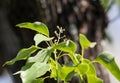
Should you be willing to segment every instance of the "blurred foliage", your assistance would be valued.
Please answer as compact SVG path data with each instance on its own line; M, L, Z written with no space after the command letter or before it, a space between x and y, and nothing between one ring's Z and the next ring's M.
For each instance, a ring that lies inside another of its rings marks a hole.
M102 4L106 11L109 11L113 5L113 4L117 4L120 9L120 0L100 0Z

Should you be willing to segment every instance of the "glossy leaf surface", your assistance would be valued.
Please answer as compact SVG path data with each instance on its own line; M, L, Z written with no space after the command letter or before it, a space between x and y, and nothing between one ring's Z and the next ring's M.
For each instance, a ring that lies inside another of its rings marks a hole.
M85 63L89 65L89 71L88 69L87 74L91 75L95 75L96 77L96 71L94 66L91 62L90 60L86 59L85 60L84 58L83 63Z
M21 28L25 28L33 30L37 32L45 35L49 37L49 31L47 27L44 23L38 22L30 23L32 22L26 22L24 23L18 24L17 26Z
M87 75L87 77L88 83L103 83L103 81L99 78L98 78L94 75Z
M37 50L39 49L39 48L35 46L31 46L30 48L25 48L19 51L17 55L14 59L11 60L6 62L4 65L11 65L15 63L16 61L23 60L27 59L29 56Z
M82 75L86 74L89 70L89 65L85 63L81 63L80 65L79 63L75 69L75 71L81 74Z
M93 48L96 44L95 42L91 42L87 39L85 35L81 34L79 36L79 42L83 50L84 49L89 47Z
M109 70L112 74L113 75L120 81L120 70L114 59L113 55L107 52L104 52L100 54L99 55L96 59L95 61L96 61L101 64Z
M74 42L70 40L67 40L67 41L60 43L52 48L57 49L65 52L74 53L76 50L76 46Z
M21 72L20 72L21 74L20 74L20 77L21 77L23 83L32 83L35 79L43 75L48 71L50 70L50 65L45 63L40 63L40 62L37 62L31 65L28 64L22 67ZM29 66L28 65L29 65Z
M35 44L36 46L42 42L45 41L49 41L53 39L54 38L50 38L45 36L41 34L36 34L34 37Z
M50 78L55 78L53 79L57 80L57 75L59 79L60 76L62 67L61 66L58 62L56 63L51 57L49 61L49 62L51 70Z
M28 60L28 62L42 62L40 63L44 62L47 62L51 55L51 54L50 50L46 49L44 49L40 51L33 57L30 57Z
M76 68L68 66L63 66L61 72L60 76L61 80L67 81L72 78L74 74L74 69Z

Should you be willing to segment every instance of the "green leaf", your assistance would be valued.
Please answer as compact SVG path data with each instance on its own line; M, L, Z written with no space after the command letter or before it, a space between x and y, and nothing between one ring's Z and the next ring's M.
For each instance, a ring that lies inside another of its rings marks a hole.
M34 57L30 57L27 62L47 62L51 55L51 51L48 49L43 49L37 53Z
M36 46L42 42L45 41L49 41L53 39L53 37L51 38L45 36L41 34L36 34L34 38L35 44Z
M89 71L88 69L87 74L91 75L95 75L96 77L96 71L94 66L91 62L90 60L86 59L85 60L84 58L83 63L85 63L89 65Z
M53 79L57 80L57 76L60 77L61 71L62 68L60 64L55 62L51 57L49 61L49 62L51 70L50 78L55 78ZM58 65L58 69L56 69L56 65ZM58 73L57 74L57 72L58 72Z
M34 80L33 79L32 83L44 83L45 78L39 78Z
M74 69L76 68L68 66L63 66L61 72L60 76L61 80L67 81L71 79L74 75Z
M80 63L82 64L78 64L75 68L76 69L74 70L82 75L86 74L89 70L89 65L85 63Z
M118 79L120 82L120 70L114 59L114 57L112 56L113 55L107 52L104 52L100 54L99 55L96 59L95 61L101 64L109 70L112 74L113 75L117 78L115 79Z
M87 75L87 77L88 83L103 83L103 81L99 78L98 78L94 75Z
M84 63L88 64L89 68L90 69L86 72L88 83L103 83L103 81L99 78L95 76L97 76L96 71L94 66L91 62L90 60L86 59L84 59L83 62Z
M68 56L69 56L75 65L76 65L80 62L79 61L77 58L79 57L80 58L79 56L81 55L77 54L70 53Z
M26 65L22 67L20 71L18 71L12 75L16 75L22 73L22 71L24 71L30 68L34 63L27 63Z
M104 53L99 54L97 58L97 61L99 59L103 61L105 63L109 63L113 61L114 60L114 56L111 56L113 55L107 52L102 52Z
M69 40L66 41L61 43L59 43L59 44L54 46L53 48L56 49L66 52L73 53L76 51L76 45L73 41Z
M81 34L79 36L79 42L83 50L84 49L89 47L93 48L96 44L94 41L93 43L88 40L85 35Z
M49 37L49 32L48 28L44 23L38 22L31 23L29 22L24 22L26 23L21 23L17 25L17 26L21 28L25 28L33 30L38 32L39 33L44 34L44 35Z
M65 79L65 83L69 83L70 82L66 82L72 80L73 76L74 78L75 72L73 71L69 73L68 74Z
M31 46L30 48L25 48L19 51L16 57L13 59L9 61L5 62L6 63L2 66L7 65L11 65L15 63L16 61L23 60L27 59L29 56L37 50L39 49L39 48L35 46Z
M82 58L82 55L78 54L75 54L75 58L76 57L78 62L81 62Z
M32 64L31 66L28 64L26 64L26 65L22 67L20 76L22 80L22 83L31 83L37 78L43 75L48 71L50 70L50 65L45 63L35 62L37 63ZM28 65L29 65L29 66L28 67Z
M50 58L49 62L51 69L51 71L50 78L54 78L56 81L57 76L56 67L55 61L51 58Z

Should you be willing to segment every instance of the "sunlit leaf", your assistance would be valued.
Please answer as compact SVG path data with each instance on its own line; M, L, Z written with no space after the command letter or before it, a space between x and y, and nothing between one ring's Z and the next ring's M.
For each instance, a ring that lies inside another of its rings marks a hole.
M81 74L82 75L86 74L89 70L89 65L85 63L80 63L82 64L78 64L75 69L75 71Z
M51 55L51 51L48 49L44 49L40 51L34 56L29 58L28 61L29 62L47 62Z
M66 52L74 53L76 50L76 46L74 42L70 40L67 40L67 41L60 43L52 48L56 49Z
M87 74L91 75L91 74L96 76L96 71L94 65L92 64L90 60L86 59L85 60L84 58L83 63L85 63L89 65L89 71L88 69Z
M86 59L85 58L83 62L89 65L89 71L88 69L86 76L87 74L87 77L88 83L103 83L103 81L99 78L97 76L96 71L94 66L91 62L90 60Z
M113 75L120 81L120 70L114 59L114 57L112 56L113 55L107 52L104 52L100 54L99 55L96 59L95 61L96 61L101 64L109 70L112 74Z
M17 25L17 26L21 28L25 28L33 30L37 32L45 35L49 37L49 32L48 28L44 23L38 22L31 23L29 22L24 22L26 23L21 23Z
M79 56L81 55L77 54L71 53L67 56L69 56L75 65L79 63L78 57L81 58Z
M53 79L57 80L57 76L60 77L61 71L62 68L60 64L55 62L51 57L49 61L49 62L51 70L50 78L55 78ZM57 66L56 67L56 65L57 65Z
M22 83L31 83L37 78L43 75L48 71L50 70L50 65L45 63L35 62L37 63L31 64L33 65L26 64L26 65L22 67L21 71L20 76L22 80ZM28 65L29 65L29 66L28 67Z
M85 35L81 34L79 36L79 42L83 50L84 49L89 47L93 48L96 44L95 42L91 42L87 39Z
M75 74L74 69L76 68L68 66L63 66L61 72L60 76L61 80L67 81L71 79L74 75Z
M103 83L102 80L97 77L95 76L97 76L96 71L94 66L91 62L90 60L86 59L84 59L83 62L76 67L77 70L75 70L79 73L77 74L83 75L87 75L87 79L88 83Z
M30 68L34 63L27 63L26 65L22 67L20 71L18 71L12 75L16 75L22 73L22 71L24 71Z
M35 44L36 46L42 42L45 41L49 41L53 39L53 37L51 38L45 36L41 34L36 34L34 38Z
M51 69L51 73L50 78L54 78L56 81L57 75L56 68L56 64L54 60L51 58L50 58L49 62Z
M73 72L68 73L67 77L65 79L65 83L69 83L67 81L73 80L71 79L74 77L75 73L75 71L71 71Z
M81 62L82 58L82 55L78 54L75 54L76 59L77 57L78 62Z
M94 75L87 75L87 77L88 83L103 83L103 81L99 78L98 78Z
M16 61L23 60L27 59L29 56L37 50L39 49L39 48L35 46L31 46L30 48L25 48L19 51L17 55L14 59L11 60L6 62L4 65L11 65L15 63Z

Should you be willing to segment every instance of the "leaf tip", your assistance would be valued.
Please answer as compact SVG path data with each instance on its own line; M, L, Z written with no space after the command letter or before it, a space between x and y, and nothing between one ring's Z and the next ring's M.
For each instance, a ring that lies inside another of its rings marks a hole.
M90 46L90 48L94 48L97 43L96 42L92 42Z

